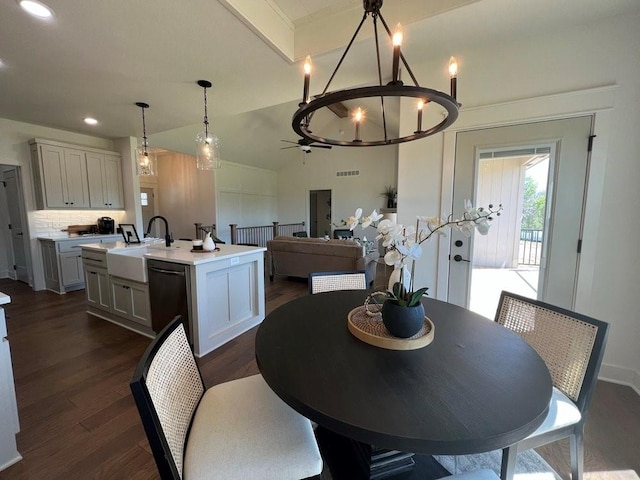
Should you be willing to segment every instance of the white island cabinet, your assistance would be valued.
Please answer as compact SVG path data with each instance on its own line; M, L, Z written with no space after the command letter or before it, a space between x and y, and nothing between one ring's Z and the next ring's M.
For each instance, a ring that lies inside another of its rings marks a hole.
M87 287L87 312L148 336L157 334L177 312L186 312L189 320L188 328L195 355L201 357L260 323L265 315L264 280L264 248L235 245L222 245L214 252L191 252L191 242L177 241L168 249L163 243L148 245L125 245L121 242L86 245L82 246ZM158 280L151 280L156 273L168 275ZM151 259L155 272L147 271ZM94 258L104 260L96 265ZM162 291L156 291L155 285L162 287ZM177 280L176 270L183 280ZM110 293L107 298L104 294L105 289Z
M8 304L11 300L9 296L0 292L0 471L4 470L22 458L17 449L16 440L16 435L19 431L19 423L11 356L7 334L5 315L2 305Z
M265 248L234 245L220 245L220 252L212 253L191 253L190 268L191 300L190 323L194 353L199 357L205 355L257 325L264 320L265 312L264 289L264 254ZM166 261L174 261L180 263L171 251L163 252L166 256ZM146 257L160 259L158 254L151 254Z

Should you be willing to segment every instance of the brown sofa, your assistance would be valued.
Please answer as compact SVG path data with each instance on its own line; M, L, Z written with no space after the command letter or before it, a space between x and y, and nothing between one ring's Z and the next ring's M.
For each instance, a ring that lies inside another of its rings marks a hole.
M274 275L284 275L305 278L313 272L354 271L365 271L367 285L372 285L376 274L376 260L378 256L377 249L364 256L363 248L359 243L353 240L330 240L282 236L278 236L267 242L266 260L269 271L270 279L273 280Z

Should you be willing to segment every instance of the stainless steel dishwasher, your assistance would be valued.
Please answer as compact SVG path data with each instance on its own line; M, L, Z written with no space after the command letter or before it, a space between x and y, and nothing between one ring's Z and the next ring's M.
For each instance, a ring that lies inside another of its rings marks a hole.
M168 262L151 259L147 259L148 280L150 301L152 328L155 333L159 332L178 315L182 315L190 342L192 341L191 328L191 301L189 266L182 264Z

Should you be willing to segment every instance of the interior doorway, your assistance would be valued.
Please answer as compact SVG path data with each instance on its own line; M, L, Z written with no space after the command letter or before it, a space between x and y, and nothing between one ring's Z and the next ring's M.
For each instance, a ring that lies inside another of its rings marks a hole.
M2 175L3 197L0 201L0 205L6 205L6 217L2 226L2 231L6 232L3 243L6 245L3 263L7 264L7 277L30 284L30 258L27 243L29 236L26 219L26 212L22 187L20 167L15 166L1 165Z
M154 187L141 186L140 189L143 230L142 235L146 234L146 229L151 218L157 215L156 202L156 196ZM154 222L150 233L150 237L158 238L162 238L162 236L159 232L159 222Z
M314 238L322 237L326 235L331 236L331 226L332 220L331 218L332 190L311 190L309 196L309 209L310 229L309 233L310 237Z
M462 205L465 198L472 199L474 205L503 203L504 209L487 236L475 235L468 239L458 232L451 232L448 299L493 319L501 290L508 290L570 309L574 307L575 289L578 272L589 157L588 147L593 123L593 116L575 118L457 133L454 175L454 207ZM536 218L529 218L532 208L537 209Z

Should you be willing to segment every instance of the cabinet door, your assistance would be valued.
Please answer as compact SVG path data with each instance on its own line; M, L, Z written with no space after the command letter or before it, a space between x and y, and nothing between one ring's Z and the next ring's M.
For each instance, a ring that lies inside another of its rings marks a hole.
M117 314L131 320L132 303L130 289L130 288L124 281L111 277L111 289L112 311Z
M82 264L81 251L71 252L60 253L60 260L62 283L64 287L81 284L84 282L84 277L82 269L83 268Z
M65 164L66 184L68 195L69 208L88 208L90 204L89 202L85 153L79 150L68 149L64 149L65 157Z
M55 288L58 283L58 277L57 254L55 248L55 244L51 242L42 242L41 247L45 277L45 281L47 288Z
M103 209L108 208L108 203L105 191L103 167L105 155L97 153L87 152L85 155L87 168L87 172L90 207L92 208Z
M69 208L69 203L66 185L66 175L64 149L60 147L45 145L40 145L40 166L42 173L42 180L44 192L44 206L48 208Z
M87 152L86 157L90 204L91 208L106 209L119 209L124 208L122 179L121 168L121 161L119 157L97 153Z
M150 307L148 289L147 285L122 279L111 277L112 307L112 312L128 319L134 322L151 327Z
M146 326L151 327L151 323L150 306L148 288L146 285L139 285L131 284L130 287L132 302L131 319L136 322Z
M8 340L0 338L0 408L3 418L2 424L3 428L1 441L2 441L0 453L7 453L6 448L10 446L13 451L11 457L15 456L15 439L14 435L20 431L14 380L10 348ZM8 438L4 435L11 435L11 441L7 442Z
M121 160L119 157L105 155L104 164L104 168L105 190L109 208L120 209L124 208Z
M87 265L85 268L85 285L87 302L90 306L107 311L111 310L110 294L109 287L109 277L106 269Z

